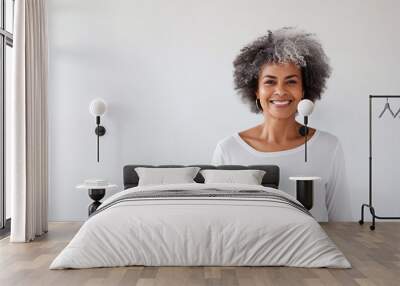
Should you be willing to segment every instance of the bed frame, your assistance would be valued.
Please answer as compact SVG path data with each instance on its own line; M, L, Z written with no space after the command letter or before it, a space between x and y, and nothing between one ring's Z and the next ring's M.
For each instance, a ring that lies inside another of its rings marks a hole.
M242 170L251 169L262 170L267 171L263 178L262 183L263 186L270 187L278 189L279 185L279 167L275 165L251 165L247 166L241 165L222 165L218 166L210 165L189 165L186 167L193 166L202 168L200 170L209 169L232 170ZM181 165L161 165L157 166L151 165L126 165L123 169L123 177L124 189L135 187L138 185L139 179L138 175L135 170L136 167L159 168L170 168L185 167L187 166ZM204 183L204 178L199 172L194 180L198 183Z

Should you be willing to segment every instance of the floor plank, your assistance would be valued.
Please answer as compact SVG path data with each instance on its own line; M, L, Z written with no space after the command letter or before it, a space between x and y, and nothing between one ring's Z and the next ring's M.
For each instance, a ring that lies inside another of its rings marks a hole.
M339 285L384 286L400 285L400 222L379 222L375 231L370 231L367 225L360 226L356 223L325 223L321 225L331 238L345 254L352 264L353 269L316 269L281 267L145 267L141 266L75 270L63 270L51 271L47 268L57 254L64 248L81 226L81 223L73 222L71 223L49 223L49 233L31 243L10 243L8 238L0 240L0 285L4 286L33 285L65 285L69 286L78 285L104 285L173 286L187 285L200 286L214 286L225 285L229 286L302 285L308 286L331 285Z

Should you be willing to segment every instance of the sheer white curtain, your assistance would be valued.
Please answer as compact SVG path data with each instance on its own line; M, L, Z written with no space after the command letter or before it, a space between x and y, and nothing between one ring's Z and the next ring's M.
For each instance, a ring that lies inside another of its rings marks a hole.
M11 231L10 242L26 242L31 240L47 231L48 223L47 214L48 168L47 88L48 66L47 17L46 0L15 0L14 37L14 55L13 90L10 100L10 111L7 115L9 129L6 136L10 136L10 156L7 164L10 169L9 176L11 192Z

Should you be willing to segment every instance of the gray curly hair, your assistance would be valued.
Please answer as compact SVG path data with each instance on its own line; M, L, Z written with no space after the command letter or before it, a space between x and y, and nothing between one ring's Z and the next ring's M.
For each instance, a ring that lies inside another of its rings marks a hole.
M326 82L331 73L331 69L329 65L329 61L320 43L315 35L292 27L287 27L272 31L268 31L268 34L257 39L253 42L241 49L240 53L233 62L234 70L234 84L235 88L241 96L243 101L249 104L252 112L257 113L261 112L257 108L255 104L259 73L262 66L267 63L293 63L301 69L302 79L304 94L304 98L312 100L314 102L321 97L322 92L326 89Z

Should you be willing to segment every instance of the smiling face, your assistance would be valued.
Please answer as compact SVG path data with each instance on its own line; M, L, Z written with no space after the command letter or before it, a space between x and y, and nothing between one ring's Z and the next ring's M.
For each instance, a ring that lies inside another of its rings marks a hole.
M262 66L260 70L258 82L258 89L256 93L257 97L260 101L264 114L279 119L284 119L294 117L297 110L297 106L303 95L302 77L300 68L291 63L276 64L270 63Z

